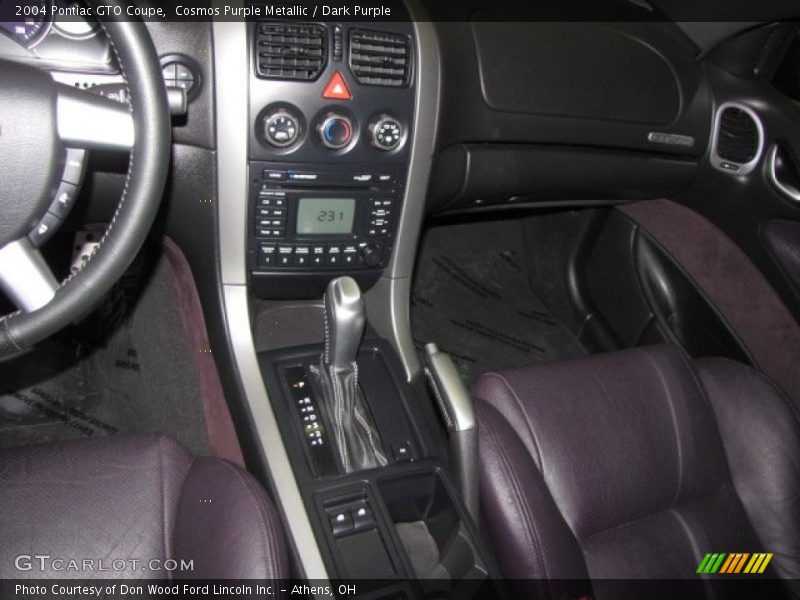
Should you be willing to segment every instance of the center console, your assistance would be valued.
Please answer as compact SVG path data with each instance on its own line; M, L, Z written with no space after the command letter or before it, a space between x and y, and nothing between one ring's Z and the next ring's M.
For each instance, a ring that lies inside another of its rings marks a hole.
M477 529L474 506L464 500L467 479L453 462L454 437L447 438L432 396L427 392L414 365L417 357L404 321L408 299L406 288L422 221L434 139L439 91L438 45L431 23L412 21L402 2L392 2L392 20L365 23L272 21L214 22L215 93L220 264L226 320L237 379L269 484L282 513L298 576L320 583L328 580L358 583L358 598L495 598L496 571ZM341 321L351 326L333 334L323 323L329 303L325 288L346 279L346 289L367 291L366 335L347 314L348 306L365 305L360 293L341 292ZM330 338L338 338L350 359L326 361ZM357 410L331 391L331 380L350 387L343 398L357 398ZM343 451L342 432L358 432L343 439L361 442ZM469 432L461 434L463 448L470 448Z
M373 286L391 258L409 167L414 118L416 89L413 75L416 65L412 23L296 23L284 21L250 23L249 139L250 204L248 234L248 266L254 291L259 298L318 298L333 275L353 275L364 289Z

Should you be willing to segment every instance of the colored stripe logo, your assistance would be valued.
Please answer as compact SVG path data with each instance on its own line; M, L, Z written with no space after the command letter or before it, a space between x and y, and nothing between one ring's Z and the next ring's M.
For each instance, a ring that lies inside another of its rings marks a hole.
M701 574L763 574L773 557L774 553L707 553L704 557L697 569L696 573Z

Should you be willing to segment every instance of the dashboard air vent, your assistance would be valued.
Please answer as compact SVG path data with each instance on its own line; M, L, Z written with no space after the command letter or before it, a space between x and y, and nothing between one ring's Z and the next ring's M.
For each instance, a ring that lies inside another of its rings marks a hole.
M325 66L327 57L326 44L326 30L319 25L275 23L259 23L256 30L255 49L258 75L263 78L274 79L312 81L317 79Z
M755 159L758 153L760 141L760 134L755 120L749 113L739 107L729 107L722 110L719 120L719 124L717 144L717 155L724 160L739 164L746 164Z
M394 87L401 87L409 84L411 69L411 50L409 38L405 35L364 30L351 30L349 38L349 61L351 70L356 80L363 85Z

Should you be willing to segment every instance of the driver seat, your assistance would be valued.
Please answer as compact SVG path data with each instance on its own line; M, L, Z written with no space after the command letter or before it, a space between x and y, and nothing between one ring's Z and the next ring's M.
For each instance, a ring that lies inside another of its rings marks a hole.
M724 554L718 573L733 554L748 554L738 572L743 574L755 554L772 554L760 560L767 569L754 577L781 588L775 579L783 579L794 597L800 596L800 414L795 404L752 368L726 359L691 359L675 346L655 346L481 375L470 391L476 400L479 424L481 513L483 530L494 549L503 576L525 584L528 597L557 598L663 597L653 586L635 588L647 579L682 583L681 597L711 597L714 585L700 566L706 554Z
M251 475L221 458L194 458L180 444L160 435L115 435L80 441L37 445L0 450L0 578L138 578L277 579L289 576L286 546L278 513L264 489Z

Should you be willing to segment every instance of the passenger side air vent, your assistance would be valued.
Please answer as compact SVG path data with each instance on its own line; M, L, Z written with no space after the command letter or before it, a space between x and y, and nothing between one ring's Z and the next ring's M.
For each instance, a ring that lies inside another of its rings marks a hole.
M757 163L763 147L763 129L757 114L751 109L743 105L728 103L721 106L717 114L712 152L712 163L719 169L740 174L745 174L751 171Z
M409 38L405 35L363 30L351 30L349 38L349 61L352 74L359 83L363 85L394 87L401 87L409 84L411 69L411 50Z
M272 79L311 81L318 79L324 68L327 58L326 30L319 25L275 23L259 23L256 30L255 47L258 74L263 78Z

